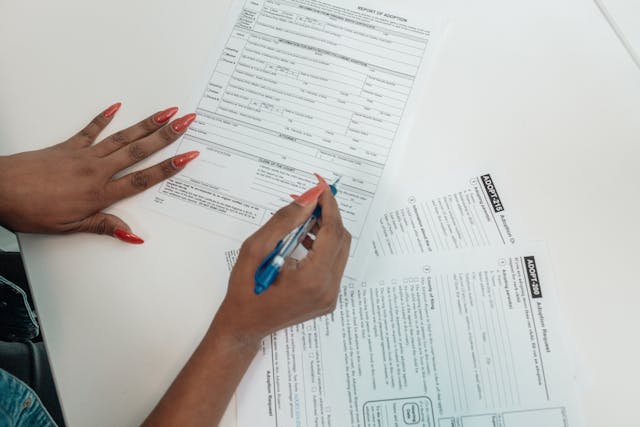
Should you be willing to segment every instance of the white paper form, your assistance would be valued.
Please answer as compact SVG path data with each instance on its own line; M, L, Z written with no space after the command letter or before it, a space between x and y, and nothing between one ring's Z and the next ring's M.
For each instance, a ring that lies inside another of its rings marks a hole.
M423 188L412 188L402 196L406 202L399 208L385 212L379 219L375 227L375 235L372 242L374 255L379 256L415 254L514 244L517 240L508 208L510 204L503 193L498 191L500 185L495 174L484 173L482 174L453 176L446 180L451 190L437 197L424 193Z
M359 282L345 278L337 309L333 314L278 332L264 341L260 352L244 379L237 394L239 427L269 426L458 427L563 427L580 425L579 411L575 408L573 372L564 349L548 264L543 250L510 246L462 252L458 256L432 255L381 258L372 268L366 280Z
M401 15L366 6L370 2L299 0L237 0L232 7L228 27L222 31L223 44L219 47L206 87L198 93L197 120L177 145L177 151L201 150L201 156L178 176L161 184L149 203L154 209L235 238L243 239L269 218L274 211L291 201L288 194L299 194L317 183L312 173L317 172L330 181L342 176L338 197L345 224L354 237L353 249L357 247L367 219L381 202L388 175L398 166L394 162L405 138L410 118L415 111L416 94L420 94L437 23L423 14Z
M637 66L640 68L640 3L632 0L595 0L595 2L605 18Z

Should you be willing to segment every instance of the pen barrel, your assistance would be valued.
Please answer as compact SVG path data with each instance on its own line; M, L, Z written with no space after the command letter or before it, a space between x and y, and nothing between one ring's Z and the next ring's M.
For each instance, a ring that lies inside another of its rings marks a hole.
M289 235L286 239L281 250L278 255L284 258L290 255L303 240L317 222L317 217L311 215L295 232Z
M255 284L254 290L257 295L264 292L276 279L287 257L292 254L297 247L311 231L321 215L321 208L318 204L309 218L293 232L290 233L285 239L278 242L275 249L261 262L254 276ZM336 185L339 179L332 185L330 185L330 190L334 196L337 192Z

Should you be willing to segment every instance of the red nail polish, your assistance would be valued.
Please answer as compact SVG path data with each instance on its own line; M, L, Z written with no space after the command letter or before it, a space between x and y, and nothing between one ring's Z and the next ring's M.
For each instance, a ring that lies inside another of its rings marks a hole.
M295 202L300 205L305 206L316 202L322 193L328 188L329 188L329 184L318 173L314 173L319 182L317 185L298 196L296 195L290 195Z
M103 111L102 116L106 118L110 118L114 116L115 114L120 108L122 104L121 102L118 102L110 106L105 110Z
M140 244L144 243L144 240L138 236L131 232L121 229L116 229L114 232L114 236L120 240L128 243L135 244Z
M172 125L172 128L177 132L181 132L185 130L195 119L196 118L196 114L192 113L188 114L181 118L176 120Z
M162 124L166 122L170 119L177 113L178 109L177 107L171 107L167 109L158 113L153 117L153 120L158 124Z
M325 189L324 185L319 184L314 187L306 191L306 192L294 199L297 204L304 206L311 204L316 202Z
M327 182L322 176L317 173L314 173L314 176L318 179L319 183L328 188L329 188L329 184Z
M177 156L172 159L172 163L174 167L174 168L178 169L183 167L190 162L199 156L200 152L198 151L192 151Z

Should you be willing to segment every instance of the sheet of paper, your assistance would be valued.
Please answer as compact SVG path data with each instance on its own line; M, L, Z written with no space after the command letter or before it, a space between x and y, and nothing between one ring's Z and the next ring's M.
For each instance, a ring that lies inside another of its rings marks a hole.
M595 0L604 17L608 22L615 33L637 66L640 68L640 2L636 0Z
M289 194L299 194L315 184L314 171L331 180L342 177L338 197L345 224L354 237L353 252L357 251L368 219L380 210L391 173L398 168L396 160L404 143L416 102L421 96L439 22L423 14L397 14L392 11L367 5L371 2L302 0L236 0L231 9L227 26L219 36L221 43L215 53L208 78L197 93L197 120L177 145L177 151L201 150L201 156L179 175L163 183L146 203L154 209L217 232L242 240L270 217L274 211L291 201Z
M238 426L288 427L293 426L434 427L556 427L577 426L581 423L574 397L574 377L564 346L548 262L543 250L536 247L509 246L460 252L454 257L441 254L382 258L372 267L365 281L344 280L337 310L332 314L279 332L266 339L238 391Z
M372 242L374 255L379 256L417 254L513 244L517 241L508 208L510 203L501 190L495 174L483 173L484 174L452 176L442 181L451 190L434 197L423 185L407 189L402 197L405 201L404 205L381 215L375 227L375 234Z

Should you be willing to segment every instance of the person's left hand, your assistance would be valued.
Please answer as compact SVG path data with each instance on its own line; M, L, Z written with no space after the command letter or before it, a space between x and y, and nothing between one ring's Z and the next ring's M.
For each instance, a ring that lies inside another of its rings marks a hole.
M0 157L0 224L15 232L50 233L86 232L111 235L129 243L143 243L142 239L132 233L128 225L118 217L101 211L117 201L138 193L174 175L198 155L197 151L185 153L166 160L149 168L131 173L114 179L115 175L175 141L183 134L195 118L195 114L189 114L168 124L169 120L178 111L175 107L158 112L135 125L116 133L93 145L100 132L108 125L119 108L119 102L108 108L77 134L62 143L44 149Z

